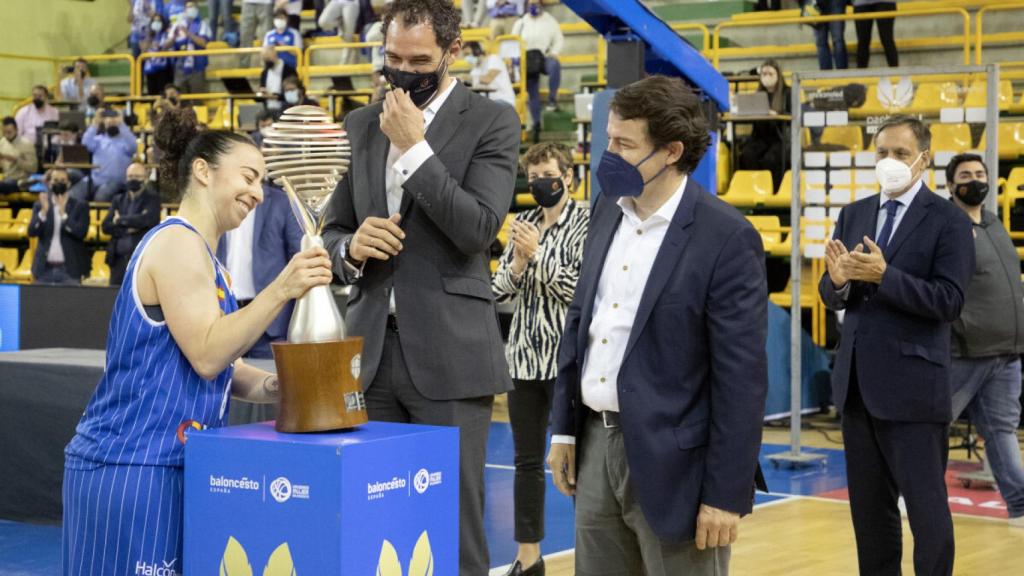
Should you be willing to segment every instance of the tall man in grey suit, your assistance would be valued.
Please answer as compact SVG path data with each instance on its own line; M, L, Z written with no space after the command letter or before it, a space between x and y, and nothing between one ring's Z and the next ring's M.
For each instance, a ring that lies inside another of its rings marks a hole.
M512 201L521 126L513 110L472 93L447 73L461 51L458 12L448 0L396 0L385 20L385 77L394 88L383 101L355 111L344 122L354 151L350 168L331 199L323 235L337 274L352 287L346 316L350 334L365 337L362 371L370 419L455 426L460 428L460 575L477 576L488 573L489 559L483 524L483 472L493 395L512 389L490 285L489 250Z

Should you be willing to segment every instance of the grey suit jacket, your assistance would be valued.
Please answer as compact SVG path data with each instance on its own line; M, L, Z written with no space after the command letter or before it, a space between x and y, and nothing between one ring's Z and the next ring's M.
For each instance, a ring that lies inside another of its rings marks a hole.
M340 248L368 216L387 217L385 175L389 141L379 128L380 102L349 113L344 124L353 148L349 173L340 181L328 205L323 236L337 275L353 287L348 301L347 326L350 334L365 337L361 375L364 389L372 384L381 359L389 305L389 289L394 288L400 342L413 383L420 393L433 400L465 399L502 393L512 388L490 284L489 249L507 213L513 197L520 137L520 121L512 108L479 96L458 84L431 123L425 136L434 153L405 183L400 226L406 234L401 254L386 261L368 260L358 280L346 272Z

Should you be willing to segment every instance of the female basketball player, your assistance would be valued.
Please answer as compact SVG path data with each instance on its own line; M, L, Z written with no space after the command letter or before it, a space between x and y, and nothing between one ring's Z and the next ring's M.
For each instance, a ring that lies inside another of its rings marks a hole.
M191 108L166 113L156 130L156 143L165 154L161 167L161 178L174 178L183 196L178 215L164 221L145 236L131 259L112 316L107 342L106 370L66 450L62 553L64 575L182 574L183 461L185 433L193 429L225 425L230 394L249 402L273 402L277 397L276 377L246 364L238 358L253 345L289 300L299 297L312 287L331 282L330 262L326 252L318 247L297 254L271 285L239 311L224 269L213 252L221 235L234 228L261 202L265 170L263 156L248 137L225 131L200 131Z

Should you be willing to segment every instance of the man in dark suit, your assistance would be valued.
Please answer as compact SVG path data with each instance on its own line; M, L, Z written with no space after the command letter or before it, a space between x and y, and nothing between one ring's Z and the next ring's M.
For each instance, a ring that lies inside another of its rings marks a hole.
M29 237L38 238L32 265L32 274L35 281L42 283L77 284L91 272L91 261L84 240L88 232L90 220L88 203L82 202L72 197L68 192L70 180L66 170L54 168L47 174L46 180L49 190L40 194L39 199L34 205L28 232Z
M736 540L740 516L751 512L767 387L767 289L762 242L756 231L736 210L709 194L690 177L709 145L708 126L696 95L679 80L656 75L623 88L614 95L608 121L608 143L597 174L603 192L593 209L580 278L566 319L552 414L552 445L548 459L558 489L576 497L576 574L722 574L727 570L731 543Z
M370 419L456 426L460 429L460 575L478 576L490 570L483 521L483 472L493 395L512 389L490 285L490 246L501 226L513 196L521 125L513 109L474 94L446 72L461 52L459 13L448 0L396 0L384 21L386 62L384 73L394 88L383 100L348 114L345 124L353 148L350 169L329 202L323 236L337 275L352 286L346 321L351 334L364 337L362 377Z
M128 264L137 246L148 231L160 222L161 210L160 199L156 190L147 184L145 166L138 162L130 164L126 172L125 184L112 198L111 205L102 223L102 230L111 237L106 250L106 262L110 268L110 285L115 286L122 284Z
M954 554L953 529L944 477L948 451L948 425L951 421L950 328L961 312L965 291L974 268L974 243L970 220L951 203L930 192L921 179L930 162L930 131L918 119L895 115L879 128L875 140L878 161L876 172L883 193L852 203L841 210L833 238L826 247L826 272L819 284L820 296L829 309L846 311L833 371L833 400L842 420L851 508L861 574L874 576L900 574L902 535L898 497L903 496L914 540L914 565L916 574L952 574Z

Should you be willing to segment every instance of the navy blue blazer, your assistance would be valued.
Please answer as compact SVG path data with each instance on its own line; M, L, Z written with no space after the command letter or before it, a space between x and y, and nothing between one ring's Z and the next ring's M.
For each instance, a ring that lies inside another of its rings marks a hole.
M76 281L90 276L92 265L90 254L85 242L90 223L89 204L68 196L59 237L65 258L65 267L69 276ZM34 204L27 236L39 238L32 262L32 274L36 279L45 272L49 250L53 233L54 214L55 206L51 195L45 222L41 220L39 215L41 206L38 200Z
M884 252L887 268L879 285L854 280L845 301L839 296L827 272L819 282L819 294L828 309L846 311L832 375L834 404L841 414L845 405L851 370L856 370L857 382L864 403L871 415L879 419L895 421L947 423L951 421L950 328L961 312L966 288L974 270L974 244L971 221L960 209L923 186L907 210ZM881 195L875 195L844 207L840 213L834 234L849 250L876 234Z
M620 418L634 493L652 530L663 540L674 542L693 540L700 503L746 515L751 511L767 389L767 289L763 248L759 234L735 209L708 193L691 177L648 277L618 376ZM588 337L598 284L606 255L623 216L618 203L600 197L593 209L580 276L562 339L552 418L553 434L574 435L580 447L588 409L582 401L580 380L588 348Z
M294 255L301 250L302 231L290 208L287 194L274 186L263 184L264 200L256 209L254 227L252 257L254 287L257 294L273 282ZM259 358L272 358L270 342L286 340L294 302L289 302L275 320L271 323L266 332L247 354ZM221 262L226 262L227 252L227 243L222 239L218 246L217 255Z

